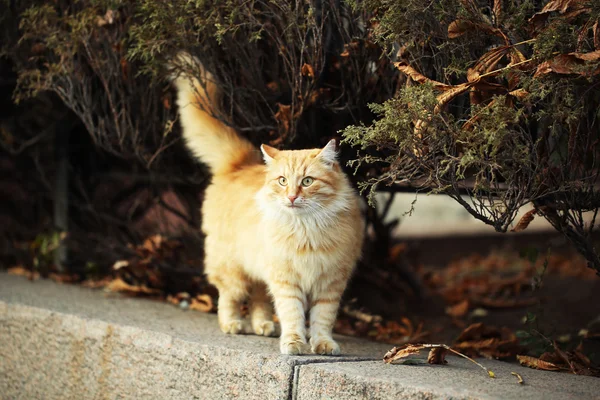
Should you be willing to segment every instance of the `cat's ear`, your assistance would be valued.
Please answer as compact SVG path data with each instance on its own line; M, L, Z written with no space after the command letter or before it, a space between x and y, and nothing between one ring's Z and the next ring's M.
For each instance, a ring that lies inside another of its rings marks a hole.
M266 164L270 164L280 151L268 145L262 144L260 148L263 155L264 161L265 159Z
M335 139L331 139L327 144L320 152L317 157L319 158L327 164L332 165L336 162L337 158L337 144Z

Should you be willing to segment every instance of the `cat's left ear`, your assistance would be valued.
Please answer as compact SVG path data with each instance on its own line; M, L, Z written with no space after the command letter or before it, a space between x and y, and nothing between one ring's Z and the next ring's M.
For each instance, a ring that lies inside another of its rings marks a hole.
M279 152L276 148L263 144L260 147L264 159L266 163L266 164L270 164Z
M332 165L337 161L337 152L338 148L337 143L335 139L331 139L327 144L320 152L317 157L319 158L327 164Z

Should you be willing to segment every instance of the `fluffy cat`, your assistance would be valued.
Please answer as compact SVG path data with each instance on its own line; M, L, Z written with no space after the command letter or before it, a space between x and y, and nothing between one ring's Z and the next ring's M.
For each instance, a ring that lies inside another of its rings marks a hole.
M211 74L194 58L186 54L179 54L175 63L193 65L199 69L202 82L183 73L174 79L181 123L186 144L196 157L210 167L213 177L206 191L202 211L202 228L205 234L205 272L209 280L219 291L218 321L222 332L233 334L244 333L245 327L240 312L240 304L248 299L252 333L268 336L275 335L271 295L281 324L280 349L282 354L299 354L307 352L306 312L310 317L310 347L315 354L340 355L340 346L332 339L332 331L341 297L361 252L364 227L357 196L336 160L336 144L332 139L323 149L281 151L266 145L261 146L263 161L255 148L232 129L214 117L210 111L213 105L219 104L219 91Z

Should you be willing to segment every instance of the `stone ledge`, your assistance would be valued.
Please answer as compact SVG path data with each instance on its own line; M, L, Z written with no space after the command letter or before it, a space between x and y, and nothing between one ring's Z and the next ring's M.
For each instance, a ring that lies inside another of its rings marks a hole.
M314 356L283 356L279 354L278 339L253 336L231 336L219 332L215 315L184 311L165 303L127 297L43 280L31 282L23 278L0 273L0 398L16 399L115 398L171 399L192 398L220 399L231 398L266 399L290 399L295 367L307 363L332 361L332 357ZM361 341L355 338L338 337L344 356L335 358L336 362L379 359L389 346Z
M48 281L29 282L25 279L0 273L0 399L95 399L99 398L176 399L321 399L433 399L444 398L467 399L599 399L600 379L527 369L513 364L482 360L498 377L492 381L477 367L462 359L451 358L448 366L412 365L386 365L380 360L389 346L346 337L339 338L345 357L297 356L279 356L277 339L252 336L232 336L223 334L217 329L216 316L181 310L165 303L130 298ZM519 385L510 371L521 373L526 385Z
M449 356L447 365L430 365L423 359L424 365L386 365L379 361L370 361L305 365L300 368L296 386L297 400L330 399L361 399L380 400L403 399L513 399L517 400L528 399L558 400L571 399L600 399L600 379L592 377L576 376L564 373L541 371L526 368L516 364L491 360L477 360L496 373L496 379L490 379L483 370L463 358ZM514 371L519 373L524 380L524 384L519 384L516 377L510 374Z

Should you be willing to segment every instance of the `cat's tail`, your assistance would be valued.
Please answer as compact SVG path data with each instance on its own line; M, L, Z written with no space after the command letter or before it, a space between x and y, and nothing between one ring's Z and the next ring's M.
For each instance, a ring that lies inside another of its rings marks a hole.
M196 72L193 77L186 73L181 73L173 78L173 83L177 90L177 101L182 129L182 134L189 149L198 159L207 164L214 175L225 174L237 170L245 165L257 164L261 162L259 153L250 142L241 137L230 127L215 117L221 94L212 74L204 69L203 65L195 58L186 53L179 53L172 62L173 66L178 66L182 69ZM196 79L197 75L201 80Z

